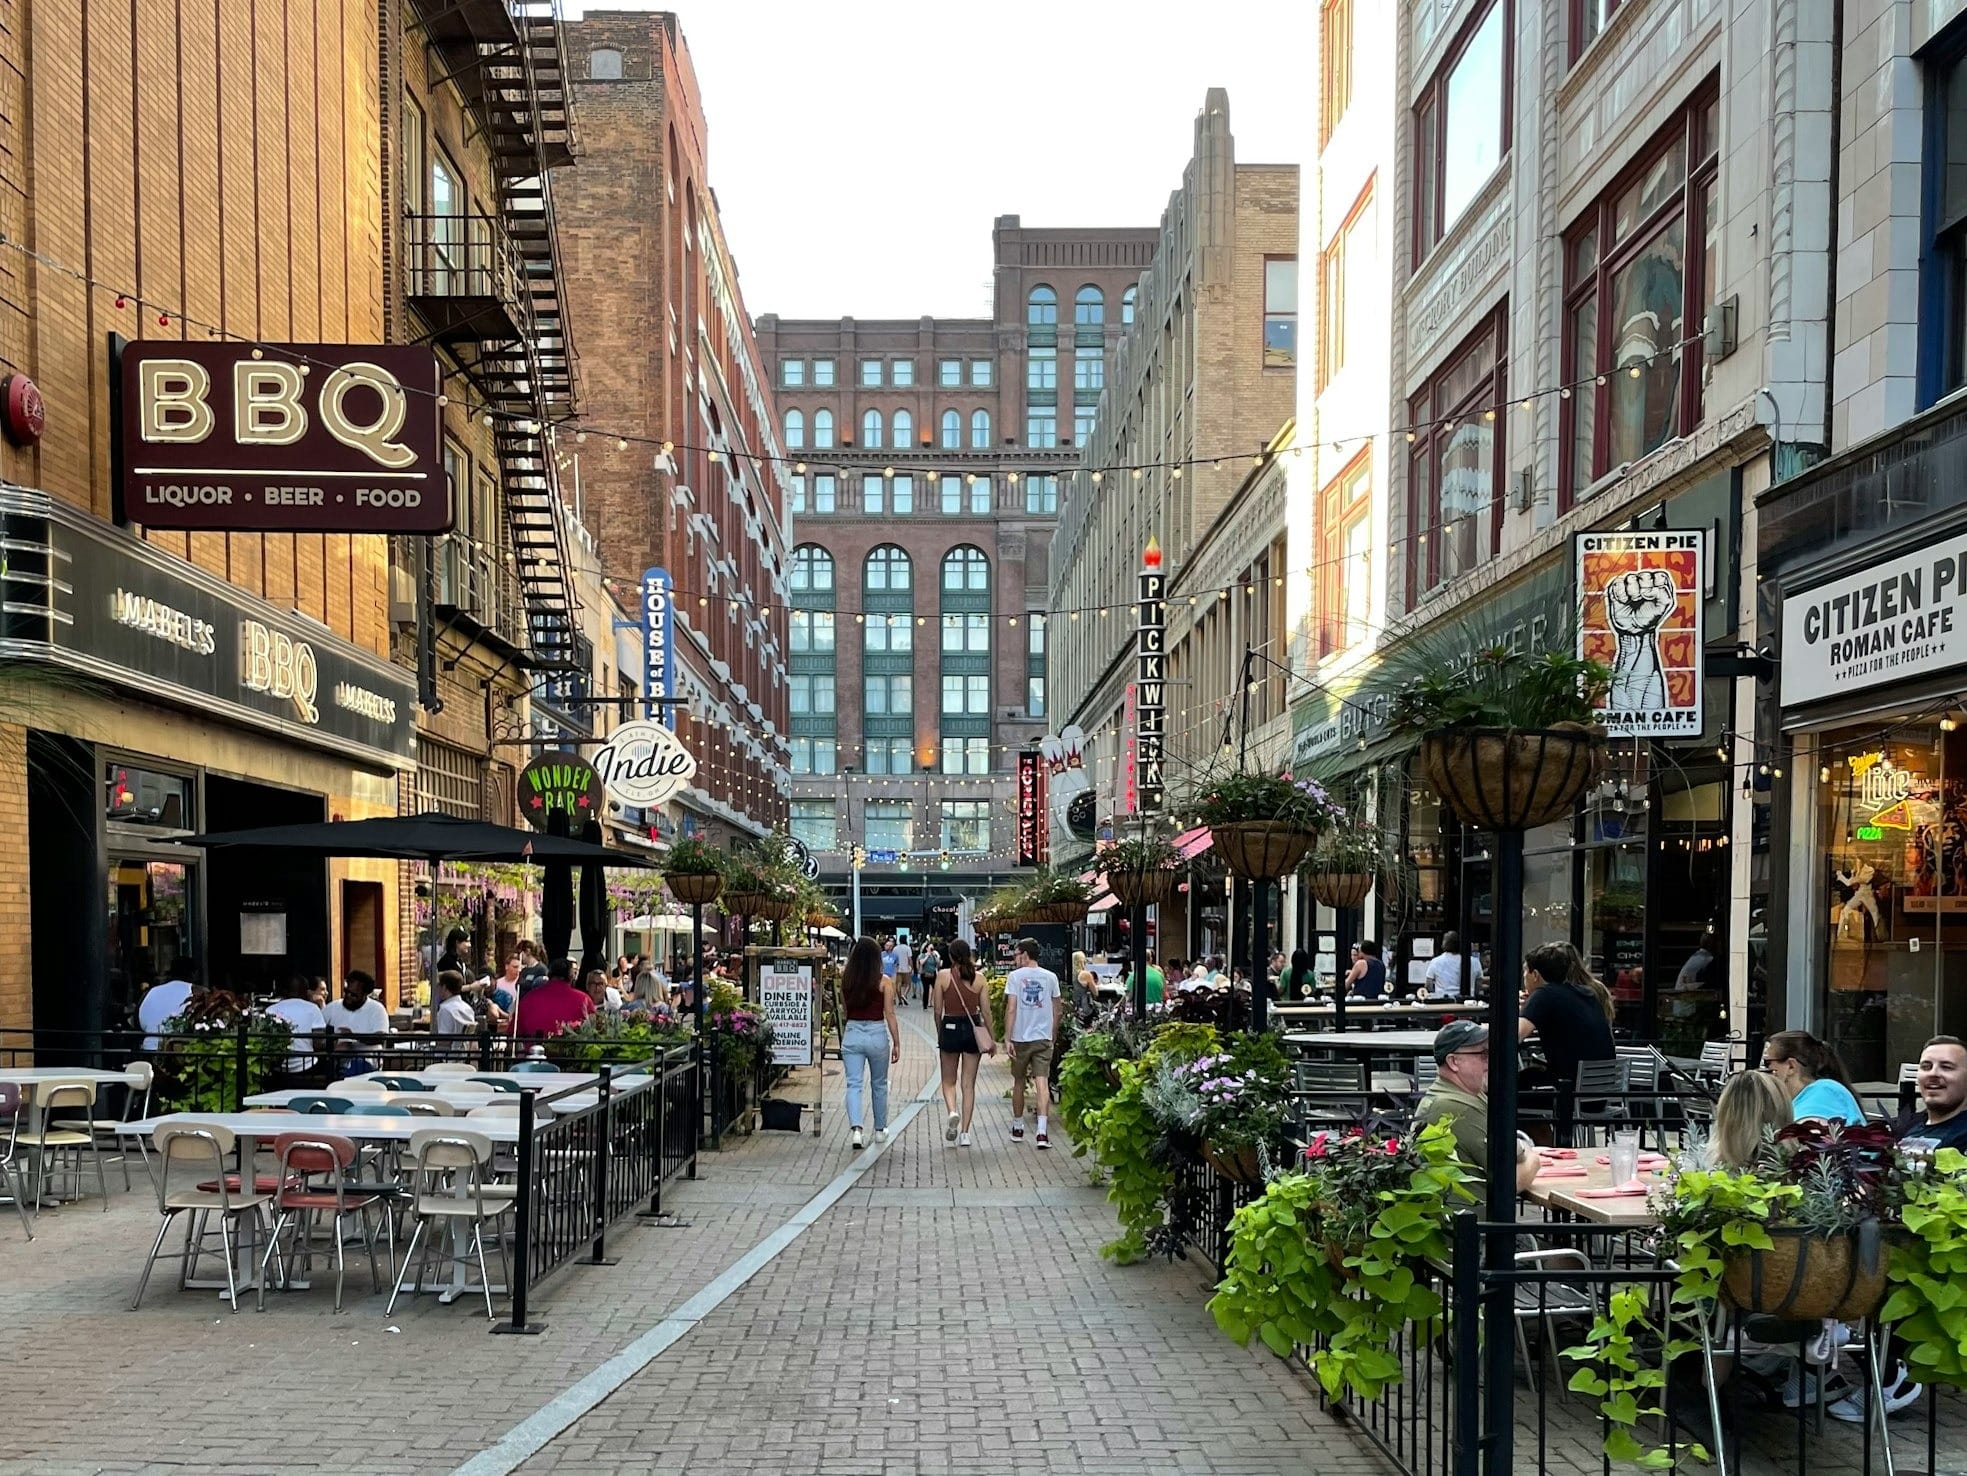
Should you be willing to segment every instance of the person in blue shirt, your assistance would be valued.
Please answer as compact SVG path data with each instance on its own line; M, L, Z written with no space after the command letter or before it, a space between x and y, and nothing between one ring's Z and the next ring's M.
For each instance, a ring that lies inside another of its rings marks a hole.
M1807 1031L1794 1030L1775 1033L1765 1042L1762 1065L1789 1093L1795 1120L1814 1118L1849 1125L1863 1125L1867 1119L1841 1062L1832 1048Z
M894 937L883 938L881 957L881 968L883 975L890 979L894 978L897 969L898 957Z

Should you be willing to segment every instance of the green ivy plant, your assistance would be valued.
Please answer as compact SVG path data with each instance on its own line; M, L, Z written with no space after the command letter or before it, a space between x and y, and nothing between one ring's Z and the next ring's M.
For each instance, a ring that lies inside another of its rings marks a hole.
M1091 1146L1092 1138L1089 1122L1091 1114L1106 1104L1117 1088L1108 1070L1125 1057L1119 1037L1107 1030L1088 1030L1080 1035L1061 1060L1057 1115L1074 1142L1074 1156L1084 1156Z
M1662 1399L1668 1370L1676 1359L1699 1349L1697 1340L1673 1337L1650 1315L1647 1289L1630 1285L1612 1292L1605 1313L1596 1317L1584 1343L1563 1351L1561 1357L1590 1363L1574 1372L1567 1385L1572 1391L1599 1398L1606 1429L1602 1448L1610 1460L1663 1470L1676 1464L1671 1448L1643 1445L1636 1432L1640 1419L1664 1417ZM1706 1462L1709 1453L1697 1443L1688 1447L1696 1458Z
M1236 1212L1226 1270L1210 1309L1222 1331L1244 1346L1255 1335L1279 1358L1305 1346L1311 1367L1329 1398L1349 1393L1372 1400L1402 1376L1392 1348L1408 1322L1428 1322L1442 1314L1441 1298L1425 1281L1425 1263L1449 1254L1448 1218L1455 1205L1473 1201L1466 1168L1456 1156L1451 1126L1439 1121L1409 1139L1356 1135L1337 1140L1315 1137L1299 1172L1277 1175L1260 1198Z
M1907 1343L1907 1360L1920 1382L1967 1387L1967 1154L1943 1147L1924 1171L1907 1178L1902 1216L1908 1235L1894 1243L1887 1274L1894 1287L1879 1316Z
M1173 1185L1173 1173L1157 1152L1165 1131L1148 1103L1148 1090L1164 1061L1181 1064L1211 1051L1216 1043L1216 1031L1209 1025L1173 1023L1160 1026L1138 1060L1120 1060L1113 1064L1119 1082L1105 1101L1085 1116L1095 1154L1109 1177L1108 1196L1120 1221L1122 1235L1102 1248L1102 1255L1126 1265L1147 1255L1148 1235L1164 1223L1164 1203Z

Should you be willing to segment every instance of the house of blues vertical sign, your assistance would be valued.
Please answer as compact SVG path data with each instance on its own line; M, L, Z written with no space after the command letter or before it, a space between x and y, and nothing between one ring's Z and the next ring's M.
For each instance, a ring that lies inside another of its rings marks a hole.
M673 639L674 625L673 582L668 571L658 566L645 571L641 581L642 626L644 642L644 667L645 717L659 722L673 730L676 726L673 704L656 700L674 698L676 685L673 661Z
M1165 578L1159 541L1149 538L1138 579L1137 689L1135 698L1137 791L1139 812L1144 815L1157 814L1162 808L1164 787L1165 693L1166 679L1165 622Z

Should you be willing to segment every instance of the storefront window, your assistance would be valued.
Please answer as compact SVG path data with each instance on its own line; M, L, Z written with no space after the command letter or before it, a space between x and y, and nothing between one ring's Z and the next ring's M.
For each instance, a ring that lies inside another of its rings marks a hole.
M1967 740L1930 722L1881 734L1878 725L1825 735L1819 751L1820 910L1813 923L1824 943L1823 1033L1856 1080L1896 1080L1900 1064L1917 1059L1924 1040L1937 1033L1958 1033L1967 1017Z
M143 770L112 762L104 770L106 816L110 821L175 830L187 830L193 827L191 782L186 776Z
M190 910L195 868L181 863L112 858L108 874L107 905L107 959L111 1013L133 1008L144 988L160 980L177 956L193 954Z

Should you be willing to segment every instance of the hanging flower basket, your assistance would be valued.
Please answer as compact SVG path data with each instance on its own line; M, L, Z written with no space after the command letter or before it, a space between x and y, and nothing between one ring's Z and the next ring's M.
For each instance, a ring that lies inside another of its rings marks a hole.
M1320 870L1303 874L1312 897L1322 905L1339 910L1355 910L1361 907L1378 878L1371 872Z
M1068 925L1083 921L1088 913L1086 903L1078 901L1058 901L1036 904L1030 909L1029 920L1037 923L1055 925Z
M664 881L678 901L686 905L706 904L716 900L722 888L723 878L715 873L668 872L664 874Z
M1873 1316L1889 1291L1887 1272L1891 1248L1879 1222L1870 1221L1849 1232L1825 1237L1799 1227L1770 1227L1771 1250L1748 1250L1731 1253L1725 1260L1722 1283L1726 1300L1741 1312L1805 1321L1828 1318L1849 1322Z
M1252 820L1211 826L1212 846L1233 874L1248 879L1272 879L1286 876L1296 869L1317 839L1313 831L1274 821Z
M775 900L770 894L752 891L734 891L724 894L721 907L726 914L747 917L768 918L774 915L771 909L777 905Z
M1178 878L1174 871L1162 868L1138 870L1111 870L1106 873L1107 883L1117 901L1130 909L1139 906L1167 904L1175 895Z
M1603 760L1605 738L1601 729L1569 723L1546 729L1453 729L1429 733L1421 740L1421 768L1445 807L1464 824L1487 831L1520 831L1569 817L1580 794L1598 777Z

